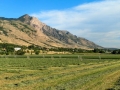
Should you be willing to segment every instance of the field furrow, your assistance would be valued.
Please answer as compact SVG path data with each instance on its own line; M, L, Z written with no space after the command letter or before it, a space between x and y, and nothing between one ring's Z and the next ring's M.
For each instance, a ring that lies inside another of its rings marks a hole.
M117 81L120 76L120 60L110 60L106 59L102 60L91 59L81 60L78 58L53 58L55 59L47 58L32 58L28 59L22 58L24 59L18 58L19 59L13 58L4 58L0 59L0 90L28 90L26 89L33 90L103 90L107 89L112 88L114 87L114 83Z

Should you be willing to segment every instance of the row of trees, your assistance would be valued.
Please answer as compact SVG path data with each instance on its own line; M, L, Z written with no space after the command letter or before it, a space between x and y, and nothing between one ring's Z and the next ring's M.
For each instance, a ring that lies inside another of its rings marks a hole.
M4 54L9 55L9 53L13 54L14 52L14 47L17 47L19 45L10 44L4 43L0 43L0 54L3 55Z
M109 52L110 54L111 51L107 49L100 49L88 50L77 48L67 48L59 47L49 48L43 47L32 45L28 46L29 51L30 50L34 50L36 53L36 54L40 53L38 51L40 50L45 51L49 52L48 51L63 52L69 52L73 54L76 53L104 53Z
M76 53L106 53L107 51L112 52L109 50L105 49L101 49L87 50L82 49L78 48L66 48L58 47L50 48L42 47L35 45L31 45L27 47L25 46L16 45L12 44L4 43L0 43L0 54L3 55L4 54L9 55L9 54L24 55L26 53L28 53L33 54L33 53L37 55L40 53L40 50L44 52L52 51L59 52L69 52L73 54ZM114 51L111 53L115 54L119 54L118 53L120 54L120 50L118 51ZM13 49L16 47L22 48L20 50L16 51Z
M116 50L114 50L113 49L112 54L120 54L120 49Z
M13 44L5 43L0 43L0 55L5 55L3 54L10 55L8 54L15 55L23 55L28 52L30 52L25 50L29 49L27 50L32 50L31 53L32 55L32 53L39 54L41 48L40 47L40 46L31 45L27 47L26 46L22 46ZM22 48L20 50L16 51L15 50L16 47Z

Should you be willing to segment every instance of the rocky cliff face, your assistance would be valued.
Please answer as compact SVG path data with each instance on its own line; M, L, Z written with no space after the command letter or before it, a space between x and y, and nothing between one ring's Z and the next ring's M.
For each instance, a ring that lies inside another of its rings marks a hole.
M90 49L97 48L101 48L101 47L90 41L83 38L78 37L74 35L67 31L59 30L51 27L43 23L38 19L34 17L32 17L26 14L22 16L17 19L14 19L0 18L0 38L1 42L13 43L15 44L28 45L33 44L38 45L44 47L60 47L75 48Z

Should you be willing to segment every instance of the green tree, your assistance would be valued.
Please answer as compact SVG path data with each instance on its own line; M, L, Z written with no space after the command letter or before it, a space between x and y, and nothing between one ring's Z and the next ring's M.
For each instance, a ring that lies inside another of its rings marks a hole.
M117 50L113 50L112 53L113 54L117 54L119 52Z
M14 53L17 55L24 55L26 53L22 50L19 50Z
M95 53L99 53L99 49L96 48L92 51Z
M34 51L36 55L39 55L40 51L41 50L38 50Z

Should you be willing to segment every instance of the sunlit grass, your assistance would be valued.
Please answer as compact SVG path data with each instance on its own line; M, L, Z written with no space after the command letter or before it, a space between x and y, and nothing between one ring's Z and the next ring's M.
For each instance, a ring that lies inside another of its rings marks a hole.
M93 58L87 59L89 58L85 59L85 58L81 60L81 58L28 58L0 58L0 90L25 90L29 89L30 90L103 90L111 88L118 88L119 83L120 71L120 60L118 59L91 59Z

